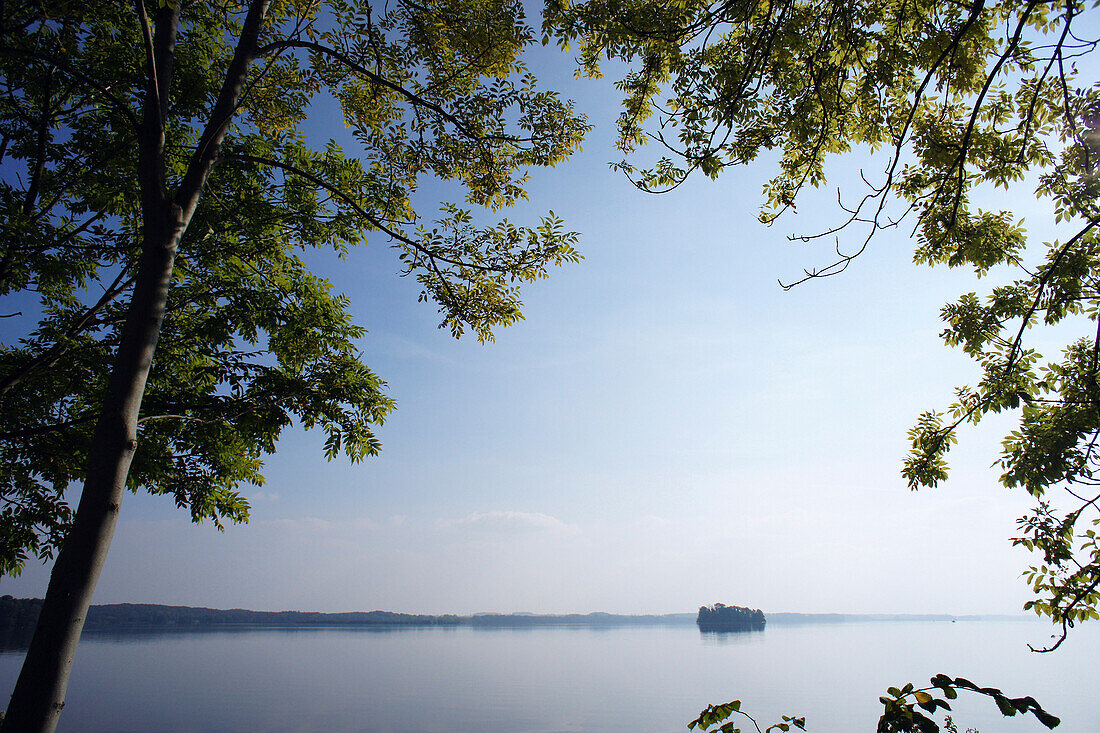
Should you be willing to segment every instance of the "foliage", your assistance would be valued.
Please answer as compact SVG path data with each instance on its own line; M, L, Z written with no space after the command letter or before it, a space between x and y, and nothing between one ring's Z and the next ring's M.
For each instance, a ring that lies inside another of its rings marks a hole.
M711 606L700 607L697 616L696 622L700 629L705 631L711 630L764 629L767 620L761 610L737 606L730 606L720 603L716 603Z
M951 716L945 716L944 723L944 730L947 733L960 733L958 728ZM981 733L977 729L971 728L967 728L964 733Z
M16 599L9 595L0 596L0 632L9 632L13 630L33 628L37 620L42 604L41 599Z
M995 275L1000 281L983 295L968 293L943 309L944 341L972 356L983 372L977 386L962 386L947 413L927 412L911 431L912 449L902 471L911 488L934 486L947 477L946 455L960 426L998 412L1015 411L1020 423L1003 442L1001 483L1023 488L1036 499L1036 510L1022 520L1018 544L1041 554L1044 561L1026 573L1037 597L1027 607L1067 626L1099 615L1100 553L1095 532L1100 516L1097 442L1100 438L1100 229L1100 88L1096 80L1094 4L1079 0L982 1L802 0L587 0L569 3L549 0L543 38L578 44L581 73L598 77L604 58L626 63L618 146L628 157L618 164L643 191L661 191L676 187L696 170L711 177L769 151L778 158L778 173L764 188L763 222L773 222L808 188L826 183L826 160L857 149L880 156L883 173L863 178L868 189L850 202L837 195L842 214L836 226L800 238L837 237L836 260L808 271L800 281L842 272L881 229L912 226L916 262L971 268L977 277ZM1030 241L1013 212L984 208L974 202L999 188L1016 191L1032 185L1066 238L1044 243ZM1076 334L1058 359L1044 363L1034 342L1069 330ZM661 156L647 165L633 162L649 142L657 143ZM840 234L857 236L854 245L841 248Z
M310 269L325 249L340 257L369 238L389 240L450 332L491 339L492 329L522 318L517 284L546 276L549 267L577 260L576 239L552 213L532 229L508 223L479 227L471 207L499 210L523 199L527 168L557 164L575 150L588 124L552 92L540 90L520 56L533 37L518 0L463 0L426 4L402 0L378 8L355 0L249 0L116 3L99 0L42 3L20 0L0 5L0 319L0 575L18 573L28 558L52 556L72 519L64 492L81 477L148 234L192 190L198 198L179 241L160 340L145 393L128 487L170 496L196 520L244 521L250 508L238 487L262 482L262 459L290 423L325 432L325 454L359 460L380 450L375 428L395 405L382 380L362 362L357 344L366 332L350 315L348 299ZM414 208L413 197L424 178L453 180L466 188L466 208L447 203L438 222L427 224ZM317 140L308 115L342 118L355 142L348 154L334 141Z
M688 723L689 731L698 727L700 731L705 731L716 725L722 724L711 731L725 733L741 733L741 729L736 727L729 719L737 715L749 720L757 731L763 733L770 733L774 731L788 731L794 728L798 730L805 730L805 719L782 715L782 722L771 725L762 731L757 722L752 716L740 709L741 703L738 699L721 705L710 705L700 713L698 718Z
M1010 698L996 688L980 687L965 678L951 678L941 673L930 679L930 686L918 689L910 682L900 688L890 687L886 695L878 698L885 708L877 727L877 733L938 733L942 730L957 733L957 725L948 715L945 719L943 728L925 713L935 714L937 710L952 710L947 700L957 699L959 690L990 697L1004 716L1010 717L1031 712L1048 730L1060 725L1060 720L1043 709L1032 697ZM687 725L689 729L711 730L715 733L742 733L730 719L736 714L750 721L758 733L769 733L773 731L807 730L804 717L782 716L782 721L762 730L755 719L743 711L739 699L722 705L712 705L703 710L698 718Z
M887 695L879 698L884 706L884 711L877 728L878 733L938 733L941 729L926 713L935 714L937 709L952 710L947 700L956 699L960 690L990 697L1004 716L1010 717L1031 712L1048 730L1060 725L1060 720L1043 709L1033 697L1010 698L998 689L989 687L980 687L967 679L959 677L953 679L941 673L931 678L929 687L916 689L911 682L900 688L892 687L887 690ZM949 717L946 722L950 729L956 727Z

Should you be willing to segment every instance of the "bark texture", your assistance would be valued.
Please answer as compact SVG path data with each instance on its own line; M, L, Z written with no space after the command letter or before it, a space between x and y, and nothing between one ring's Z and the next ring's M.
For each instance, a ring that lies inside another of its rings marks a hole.
M70 534L58 555L36 629L4 719L3 733L53 732L64 703L66 687L86 615L114 533L131 461L137 448L137 423L140 405L164 315L166 298L179 236L168 235L145 250L126 323L88 459L87 475Z
M175 257L240 101L270 0L253 0L221 89L186 173L173 197L165 189L165 133L180 3L165 3L156 11L155 28L149 30L143 0L135 0L135 9L147 33L148 80L142 112L138 174L142 189L143 239L134 290L89 453L85 483L70 533L57 557L38 623L3 722L0 733L49 733L55 730L60 715L75 653L89 606L115 531L131 462L138 447L137 432L140 408L165 313Z

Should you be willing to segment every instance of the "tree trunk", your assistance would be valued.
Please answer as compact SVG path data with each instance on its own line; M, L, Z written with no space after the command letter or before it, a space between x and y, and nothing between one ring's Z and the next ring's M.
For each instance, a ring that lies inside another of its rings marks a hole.
M132 297L89 454L85 484L70 532L56 560L40 615L0 733L49 733L55 729L62 707L74 656L88 609L114 533L131 462L137 447L137 429L140 407L163 321L176 252L219 154L220 147L237 110L270 0L252 0L221 89L175 197L166 196L164 150L168 103L180 2L159 5L155 30L148 40L149 84L144 101L138 172L142 193L143 233L142 252Z
M3 733L46 733L54 730L60 714L77 644L116 526L129 468L137 445L137 425L140 406L165 312L167 294L176 252L183 227L178 206L169 205L161 222L148 232L133 295L116 358L109 378L108 389L90 448L85 483L70 532L56 560L36 628L1 729Z

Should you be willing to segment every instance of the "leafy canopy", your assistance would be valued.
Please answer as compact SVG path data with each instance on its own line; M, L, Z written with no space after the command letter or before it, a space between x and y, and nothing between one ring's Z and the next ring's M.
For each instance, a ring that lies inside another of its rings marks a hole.
M0 5L0 516L0 575L18 573L29 557L50 557L72 517L64 492L82 473L146 232L152 197L182 189L209 125L229 128L178 250L165 319L139 422L139 444L127 485L170 496L196 520L244 521L249 511L239 486L262 483L262 459L291 422L325 431L325 454L359 460L380 450L374 428L395 405L382 380L363 363L356 344L365 332L350 316L348 300L305 265L308 250L331 250L340 256L375 235L397 247L404 274L415 278L454 336L471 330L480 340L522 317L517 284L546 276L549 267L578 259L575 238L552 213L531 229L503 222L483 228L469 207L499 210L523 199L527 169L559 163L575 150L588 126L567 101L539 87L520 56L533 37L520 2L509 0L394 1L378 7L353 0L184 0L125 3L89 0L44 3L20 0ZM425 222L411 202L424 177L456 181L466 189L466 203L445 205L438 222ZM310 134L309 115L340 115L354 138L350 151ZM223 113L215 104L237 58L248 63L238 106ZM262 17L258 38L244 39L245 17ZM151 118L164 128L160 139L140 145Z
M802 239L854 233L857 240L828 265L807 271L803 280L842 272L878 230L908 225L916 236L916 262L972 268L977 277L994 275L999 282L984 294L970 293L943 308L944 341L970 355L982 368L978 385L961 387L947 413L927 412L918 419L903 472L911 487L933 486L947 477L946 455L958 427L999 411L1016 411L1019 427L1005 437L1000 462L1004 486L1025 488L1036 500L1035 511L1021 519L1019 544L1041 553L1043 561L1026 574L1037 596L1027 606L1067 626L1100 615L1100 547L1097 543L1100 421L1100 236L1100 88L1097 84L1095 1L817 0L577 0L548 0L543 39L578 45L582 75L599 76L605 58L625 62L629 70L617 84L625 97L618 124L621 167L643 191L668 191L696 171L714 178L729 166L748 163L767 150L778 156L778 172L765 186L761 221L772 223L808 187L824 185L827 158L860 148L881 155L882 173L866 179L865 195L842 204L841 225ZM973 203L977 191L1035 186L1035 191L1069 235L1062 241L1032 242L1012 211L984 209ZM1059 324L1079 334L1058 357L1045 363L1033 345L1038 333ZM649 163L636 162L649 142L661 152Z

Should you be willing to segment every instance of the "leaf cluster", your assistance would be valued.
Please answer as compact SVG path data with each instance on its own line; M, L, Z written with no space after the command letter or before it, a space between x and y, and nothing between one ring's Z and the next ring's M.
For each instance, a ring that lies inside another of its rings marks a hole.
M190 219L180 237L164 320L142 407L128 486L170 496L196 520L245 521L250 510L240 487L263 482L263 459L291 423L324 431L326 456L359 460L380 450L376 429L395 405L382 380L363 363L358 345L367 333L351 316L349 300L307 267L312 250L329 250L339 257L370 239L388 240L455 336L469 329L482 339L522 317L517 284L546 276L550 267L577 260L576 239L552 213L532 229L508 223L479 227L472 212L449 203L435 225L424 222L411 201L424 177L453 180L465 187L468 205L496 210L523 199L528 168L559 163L576 149L589 124L555 93L541 89L522 63L522 51L533 39L519 1L455 0L427 5L405 0L378 8L355 0L183 1L177 3L39 2L19 0L0 5L0 514L0 575L18 573L28 559L51 557L72 518L65 493L81 478L144 247L168 205L194 189L197 171L209 160ZM354 152L312 136L306 119L315 114L339 114L355 139ZM228 111L218 106L243 59L239 102ZM244 33L250 18L262 19L255 38Z
M938 733L942 729L929 715L934 714L939 710L952 710L947 700L955 700L961 690L990 697L1004 716L1010 717L1031 712L1048 730L1060 725L1060 720L1046 711L1031 697L1009 698L997 688L979 686L964 678L958 677L953 679L944 674L938 674L930 680L930 687L917 689L911 682L900 688L892 687L887 690L887 695L879 698L884 707L884 712L879 721L877 729L878 733ZM949 729L954 728L954 723L949 723Z
M914 234L916 263L971 268L976 276L1000 279L987 293L969 292L942 309L944 343L962 349L982 370L977 385L960 387L949 409L924 413L910 432L912 447L902 471L912 488L937 485L948 477L947 456L960 426L1006 410L1019 416L1018 427L1005 437L1000 462L1005 487L1023 487L1040 503L1057 491L1062 514L1048 522L1022 519L1027 535L1016 542L1035 551L1058 548L1043 567L1028 572L1038 598L1029 607L1065 624L1095 617L1100 569L1092 533L1100 516L1095 474L1100 426L1100 136L1100 81L1096 74L1095 2L980 2L865 0L738 0L718 3L705 0L589 0L567 3L549 0L543 38L579 46L580 73L597 76L605 59L626 63L618 145L626 156L618 166L646 191L674 189L696 171L711 177L773 150L778 172L765 186L761 219L767 223L794 206L804 190L825 184L826 160L857 149L878 155L882 173L863 174L864 193L839 198L840 223L798 239L836 238L836 258L794 282L841 273L878 232L906 224ZM1051 207L1051 222L1069 233L1063 240L1031 241L1014 212L980 207L973 202L1001 188L1025 196L1024 185ZM1045 362L1034 343L1055 326L1075 333L1060 357ZM656 161L636 163L646 145L659 151ZM842 248L839 236L855 230L856 243Z
M731 718L736 715L749 721L758 733L772 733L772 731L781 731L785 733L792 730L805 730L805 717L781 716L781 721L762 729L753 717L741 709L741 700L735 700L728 703L717 705L710 705L701 712L698 718L688 723L689 730L693 730L698 727L700 731L712 731L712 733L741 733L742 729L737 727Z
M890 687L879 700L885 708L876 728L877 733L938 733L942 730L954 733L959 729L950 716L946 717L943 729L931 716L939 710L950 711L951 707L947 700L957 699L959 690L990 697L1003 716L1010 717L1031 713L1049 730L1060 725L1060 719L1043 709L1033 697L1010 698L997 688L979 686L969 680L959 677L953 679L943 674L938 674L930 679L930 687L917 688L910 682L901 687ZM708 705L695 720L688 723L688 729L726 733L742 733L730 718L738 716L749 721L758 733L769 733L773 731L807 730L804 717L782 716L780 722L763 729L752 716L741 709L741 700L735 700L721 705Z

